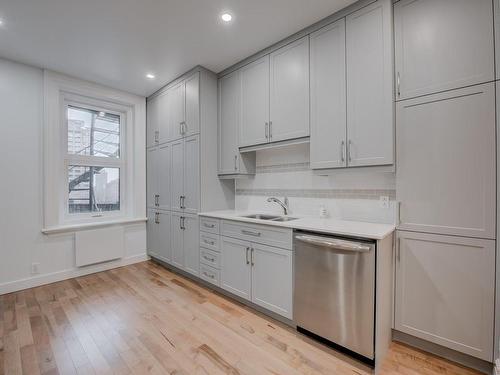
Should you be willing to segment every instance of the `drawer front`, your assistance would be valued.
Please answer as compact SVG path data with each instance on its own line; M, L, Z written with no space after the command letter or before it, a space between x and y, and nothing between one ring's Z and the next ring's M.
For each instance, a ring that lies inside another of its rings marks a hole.
M206 232L216 234L220 234L220 220L218 219L204 217L200 217L200 230Z
M221 231L223 236L241 239L247 241L278 247L291 250L292 248L292 230L287 228L280 228L269 225L252 224L223 220L221 227L222 227Z
M215 252L208 249L202 248L200 248L200 262L206 265L208 265L214 268L219 269L220 269L220 253Z
M200 277L204 280L217 286L220 286L220 271L204 264L200 264Z
M218 252L220 252L220 239L219 235L204 232L200 232L200 246Z

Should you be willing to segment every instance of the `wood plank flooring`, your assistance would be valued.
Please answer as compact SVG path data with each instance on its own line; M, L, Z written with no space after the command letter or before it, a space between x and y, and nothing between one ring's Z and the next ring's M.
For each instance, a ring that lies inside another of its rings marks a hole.
M144 262L138 264L22 291L0 296L0 375L31 374L238 374L274 375L325 374L369 374L370 370L339 354L314 342L279 323L170 271L152 262ZM428 354L394 343L380 373L387 374L460 374L478 374Z

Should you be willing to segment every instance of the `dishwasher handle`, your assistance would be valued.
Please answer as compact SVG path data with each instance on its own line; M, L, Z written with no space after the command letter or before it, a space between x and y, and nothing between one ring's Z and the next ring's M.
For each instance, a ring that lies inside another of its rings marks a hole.
M365 253L371 250L372 246L363 243L344 240L319 236L307 235L296 235L295 238L296 240L317 246L326 247L330 249L344 251L361 253Z

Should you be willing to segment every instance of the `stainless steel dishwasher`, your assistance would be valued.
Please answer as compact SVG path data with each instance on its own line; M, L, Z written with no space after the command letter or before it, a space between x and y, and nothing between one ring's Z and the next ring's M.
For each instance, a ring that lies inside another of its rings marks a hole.
M361 240L340 238L311 232L294 231L294 296L293 317L299 331L321 340L341 350L346 349L348 353L370 364L374 364L375 281L376 247L374 242Z

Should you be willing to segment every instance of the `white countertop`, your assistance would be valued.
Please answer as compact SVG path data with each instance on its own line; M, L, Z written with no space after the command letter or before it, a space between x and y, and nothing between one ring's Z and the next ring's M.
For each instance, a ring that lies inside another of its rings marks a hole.
M321 233L380 240L391 234L395 229L395 225L342 220L329 218L324 219L291 214L289 216L298 218L298 219L286 222L280 222L242 217L243 216L259 213L262 214L280 215L275 213L245 211L226 210L222 211L216 211L199 213L199 216L238 221L259 224L276 226L295 229L312 231Z

